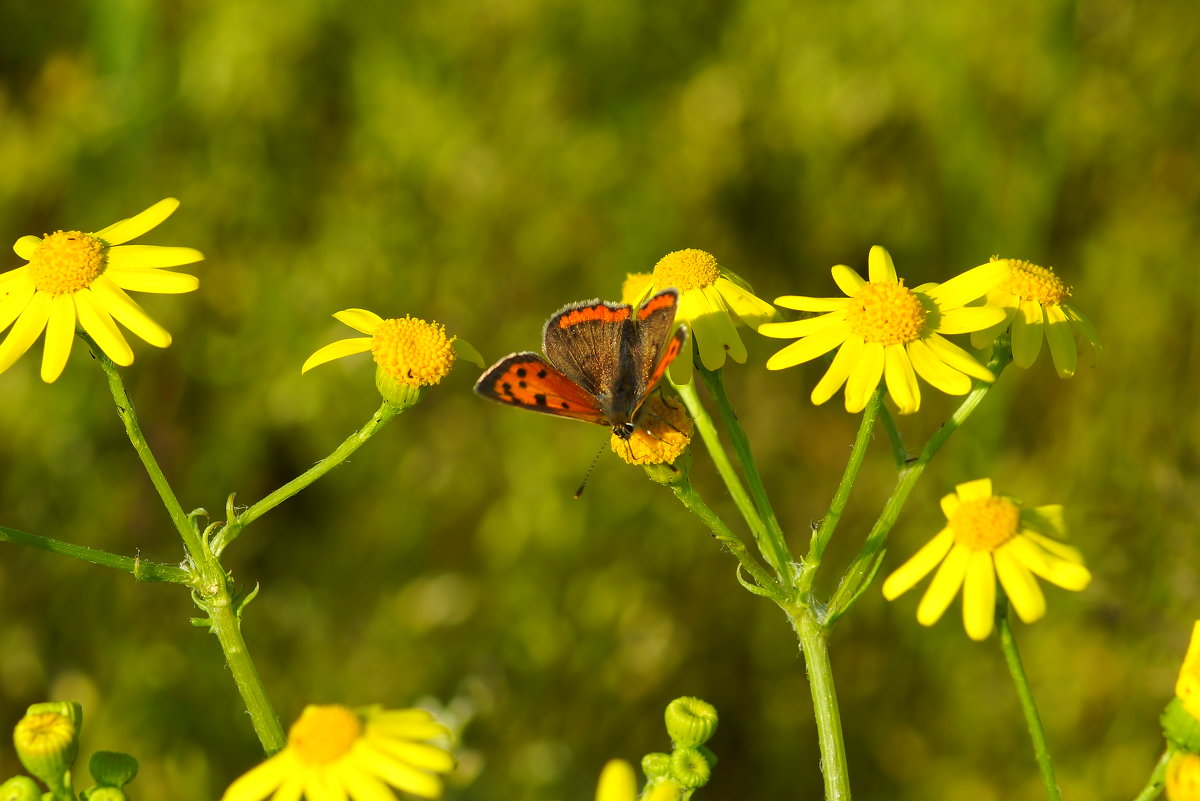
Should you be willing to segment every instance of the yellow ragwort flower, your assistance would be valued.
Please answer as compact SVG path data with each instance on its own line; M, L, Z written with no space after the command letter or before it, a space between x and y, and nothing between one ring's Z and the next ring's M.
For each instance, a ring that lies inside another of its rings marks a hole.
M682 454L689 444L694 428L693 423L680 400L665 397L659 392L647 399L639 413L639 421L632 435L626 440L614 433L610 437L612 451L629 464L636 465L672 463Z
M1168 764L1165 780L1165 790L1168 801L1200 801L1200 755L1180 751L1174 754Z
M637 782L635 772L631 765L623 760L615 759L608 762L601 773L596 792L595 801L638 801ZM677 801L680 794L679 788L675 783L668 781L657 784L649 790L643 801Z
M1083 590L1092 579L1078 550L1054 538L1064 536L1062 506L1054 505L1025 509L1014 498L993 494L991 480L985 478L957 485L956 492L942 498L941 505L948 522L940 532L883 582L883 595L892 601L939 567L917 610L918 622L929 627L940 618L962 586L963 590L963 619L967 634L974 640L985 640L992 631L997 577L1019 618L1029 624L1041 618L1046 610L1045 598L1034 575L1067 590Z
M740 364L745 362L748 353L737 331L738 324L753 328L775 316L774 308L754 295L749 284L731 271L718 265L714 256L702 250L686 249L666 254L656 265L650 280L645 281L645 274L629 274L623 287L622 301L634 305L653 291L674 287L681 293L674 324L688 326L705 369L716 370L723 366L727 356ZM693 349L690 343L668 367L668 377L676 384L690 383L693 372Z
M421 798L436 799L443 793L443 782L437 774L453 770L454 759L445 749L426 741L444 738L449 732L423 709L384 710L376 706L354 710L340 705L319 706L309 705L289 731L287 746L236 780L222 796L222 801L260 801L267 798L294 801L304 796L312 801L349 798L355 801L380 801L394 797L387 785Z
M17 361L45 330L41 377L47 384L57 379L67 362L78 322L113 362L126 367L134 361L133 353L116 321L153 346L168 347L172 336L149 316L124 290L168 294L191 292L199 286L196 276L161 269L199 262L204 255L192 248L124 244L150 231L169 217L180 203L169 197L134 216L92 233L61 230L43 237L23 236L12 247L28 264L0 275L0 331L13 325L0 347L0 374Z
M946 394L963 395L970 391L972 378L991 382L995 376L967 352L941 335L967 333L992 325L1004 315L1000 309L965 305L985 295L1003 277L1003 266L989 264L976 267L941 284L926 284L910 289L898 277L889 252L881 246L873 246L869 254L869 282L845 264L832 267L833 278L847 298L779 297L774 303L785 308L825 314L796 321L759 325L758 332L768 337L800 339L774 354L765 365L772 370L783 369L818 358L837 347L832 364L811 392L811 401L818 405L828 400L845 384L845 408L852 413L862 411L882 378L902 415L919 410L920 392L917 375Z
M992 262L1003 264L1006 269L1005 278L987 296L988 305L1004 309L1005 317L992 326L972 334L972 344L979 349L985 347L1012 325L1011 344L1014 364L1022 368L1029 368L1040 353L1044 332L1056 370L1061 378L1071 377L1076 371L1078 352L1073 330L1077 330L1099 354L1100 348L1098 333L1092 324L1067 302L1071 291L1052 270L1026 261L992 257Z
M401 319L385 319L370 311L362 309L347 309L334 314L335 318L367 336L339 340L321 348L310 356L302 366L302 374L314 367L344 356L370 351L375 362L388 377L401 384L415 388L436 385L449 373L457 355L481 366L482 358L470 344L454 336L447 337L443 325L408 316Z
M1194 718L1200 721L1200 621L1195 621L1191 638L1175 687L1175 693L1182 703L1185 710Z

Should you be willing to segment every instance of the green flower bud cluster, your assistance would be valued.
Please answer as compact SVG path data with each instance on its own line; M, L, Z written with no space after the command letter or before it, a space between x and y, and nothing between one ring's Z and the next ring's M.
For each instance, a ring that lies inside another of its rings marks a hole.
M29 773L46 785L48 791L44 795L34 780L26 776L15 776L0 784L0 801L74 801L70 772L77 756L79 735L82 724L82 707L76 702L48 702L31 705L14 729L13 742L19 759ZM123 787L134 779L138 769L137 760L123 753L102 751L94 753L88 766L96 784L81 794L82 801L127 801Z
M654 801L688 801L694 790L708 783L717 758L704 744L716 733L718 719L716 708L701 699L690 697L682 697L670 702L665 713L666 728L673 744L672 753L649 753L642 759L642 769L647 778L647 784L643 799Z

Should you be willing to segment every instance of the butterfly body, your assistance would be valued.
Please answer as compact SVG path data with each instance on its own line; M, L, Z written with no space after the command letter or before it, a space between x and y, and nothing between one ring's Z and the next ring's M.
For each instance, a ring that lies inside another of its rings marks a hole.
M543 328L543 350L546 357L530 352L511 353L486 371L474 387L478 394L499 402L544 413L610 426L618 437L628 440L636 430L641 407L685 342L687 333L682 329L669 337L678 304L678 291L671 289L660 291L638 307L596 300L570 304L553 314Z

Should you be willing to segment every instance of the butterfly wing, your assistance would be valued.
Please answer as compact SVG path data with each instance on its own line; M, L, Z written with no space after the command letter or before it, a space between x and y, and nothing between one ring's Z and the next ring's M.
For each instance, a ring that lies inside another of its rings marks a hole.
M622 338L632 313L631 306L594 300L567 305L555 313L546 323L543 333L543 349L550 363L589 394L599 398L608 398L618 379Z
M637 378L639 399L649 393L659 381L667 366L680 352L683 342L677 336L668 340L678 306L679 292L671 288L655 294L637 309L635 317L636 334L630 344L633 360L639 371Z
M501 403L544 413L607 425L606 420L595 399L569 378L537 354L528 352L510 354L488 369L477 382L474 388L477 394Z

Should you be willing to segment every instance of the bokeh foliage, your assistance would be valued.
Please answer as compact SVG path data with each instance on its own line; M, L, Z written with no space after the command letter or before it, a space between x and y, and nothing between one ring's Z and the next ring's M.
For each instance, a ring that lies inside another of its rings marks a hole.
M1033 503L1063 502L1097 581L1082 595L1051 591L1049 618L1019 632L1067 798L1128 798L1141 786L1160 748L1156 722L1197 610L1200 320L1198 124L1200 112L1197 16L1191 3L906 4L888 0L658 3L448 0L444 2L45 0L0 10L0 237L102 226L173 194L185 205L145 242L197 246L207 253L197 294L145 301L177 338L165 353L142 346L127 376L147 433L186 505L220 514L228 491L249 503L304 469L365 420L377 404L365 358L298 375L301 361L344 330L328 316L347 306L438 319L492 357L536 346L542 320L563 302L617 294L623 276L682 246L710 250L769 298L786 293L834 295L830 264L864 265L870 244L885 244L910 282L943 279L996 253L1055 266L1106 339L1105 355L1063 383L1046 363L1012 374L934 464L897 527L887 564L894 567L942 523L936 500L957 482L985 475ZM402 706L428 696L466 723L461 799L587 799L603 761L662 749L661 708L682 693L706 697L722 712L711 798L818 798L817 751L802 663L782 614L737 589L730 561L666 492L606 455L581 501L569 497L604 435L600 429L511 412L471 396L475 369L466 365L330 477L247 530L225 560L242 584L263 586L247 613L245 633L285 720L311 700ZM258 752L214 640L189 626L185 593L9 545L0 550L0 722L43 698L78 698L85 706L84 750L121 749L139 756L141 798L212 799ZM873 590L835 632L831 644L856 791L864 798L1040 798L1041 789L998 648L968 642L954 614L929 631L914 624L915 596L888 606ZM95 366L78 347L62 380L42 386L33 355L0 377L0 521L17 528L173 563L183 552L126 442ZM857 422L834 403L815 409L806 400L818 369L767 374L760 365L776 343L754 340L750 365L728 369L728 382L796 551L832 493ZM885 443L878 441L828 561L849 555L892 484ZM916 447L952 406L933 397L904 427ZM698 453L694 480L719 509L734 514ZM17 770L5 748L0 773Z

